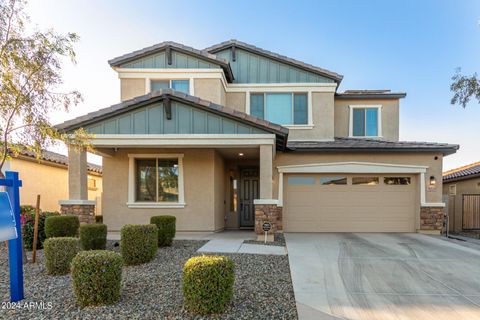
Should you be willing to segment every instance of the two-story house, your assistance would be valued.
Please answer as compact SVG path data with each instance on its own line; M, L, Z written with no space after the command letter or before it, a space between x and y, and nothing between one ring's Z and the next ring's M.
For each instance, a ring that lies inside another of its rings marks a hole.
M405 93L382 90L349 90L341 93L337 90L343 77L339 74L234 40L200 50L172 42L165 42L112 59L109 63L120 79L121 102L112 106L63 123L57 127L67 132L82 127L95 135L91 142L103 159L103 217L110 230L118 230L126 223L147 223L152 215L167 214L176 216L178 231L215 231L240 228L255 229L260 235L262 223L267 220L273 222L273 231L300 232L440 232L443 221L442 184L442 157L456 152L458 146L449 144L399 141L399 100L405 97ZM76 161L70 174L70 199L62 202L63 212L90 212L92 204L86 200L85 153L70 151L70 161Z

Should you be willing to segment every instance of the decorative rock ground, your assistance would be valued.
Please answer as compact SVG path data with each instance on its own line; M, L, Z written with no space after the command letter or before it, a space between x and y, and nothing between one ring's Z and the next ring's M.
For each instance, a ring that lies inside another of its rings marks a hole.
M0 310L0 319L153 319L208 319L212 317L196 317L187 313L182 306L181 274L183 265L191 257L199 254L195 252L206 241L174 241L172 247L159 248L157 255L153 261L143 265L123 268L122 292L119 303L109 306L80 308L76 305L72 290L70 275L62 276L48 276L44 269L43 251L38 251L38 264L27 264L25 268L25 294L27 298L24 302L37 302L52 303L52 310L21 309L13 310ZM287 256L274 256L242 254L227 254L235 263L236 276L233 300L224 314L212 318L218 319L297 319L297 315ZM0 248L0 287L1 301L9 301L8 276L8 262L3 244ZM120 249L109 242L106 248L116 250Z

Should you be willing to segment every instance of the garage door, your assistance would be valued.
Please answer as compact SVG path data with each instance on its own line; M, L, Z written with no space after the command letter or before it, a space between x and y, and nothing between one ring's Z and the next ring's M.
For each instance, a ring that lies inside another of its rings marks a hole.
M415 175L377 175L363 174L359 175L331 174L291 174L286 176L284 187L284 230L288 232L415 232L415 216L416 191Z

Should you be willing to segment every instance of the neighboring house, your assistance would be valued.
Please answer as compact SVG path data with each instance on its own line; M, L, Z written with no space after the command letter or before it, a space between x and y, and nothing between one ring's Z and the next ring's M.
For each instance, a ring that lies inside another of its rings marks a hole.
M476 162L456 169L449 170L443 174L443 190L444 198L447 204L447 210L449 217L449 230L455 232L473 230L480 230L480 162Z
M443 222L442 182L442 157L456 152L458 145L436 143L399 141L399 101L406 93L383 90L352 90L337 92L342 75L234 40L199 50L172 42L164 42L108 61L119 76L122 102L61 124L56 127L67 132L82 127L95 135L92 142L103 159L104 194L102 212L109 229L114 231L129 223L148 223L151 216L165 214L176 215L178 231L217 231L225 229L255 229L260 235L262 223L266 220L273 222L273 231L302 232L440 232ZM65 210L92 205L83 199L85 178L80 169L72 172L70 199L62 202ZM71 151L70 156L82 169L85 165L84 153Z
M19 172L19 176L22 181L22 186L20 189L20 199L22 205L36 205L37 195L41 194L41 209L44 211L60 211L59 200L65 199L68 195L68 159L66 156L49 151L43 151L39 160L32 151L25 150L17 156L13 158L5 163L4 171L10 170ZM88 163L88 199L98 202L100 205L102 190L102 167L97 165ZM101 207L99 204L96 214L101 214Z

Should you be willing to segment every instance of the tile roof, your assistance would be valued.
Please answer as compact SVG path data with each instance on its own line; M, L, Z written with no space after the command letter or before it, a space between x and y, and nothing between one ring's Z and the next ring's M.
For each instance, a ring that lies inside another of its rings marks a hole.
M462 180L480 176L480 162L477 162L447 171L443 173L443 181L446 182L451 181Z
M50 162L63 165L68 166L68 157L64 155L49 151L45 150L43 150L39 160L41 160ZM91 163L87 163L87 167L88 171L99 173L101 174L102 172L102 166ZM37 158L35 153L32 151L28 150L24 150L20 152L22 156L35 159Z
M336 98L339 99L398 99L406 97L406 93L402 92L391 92L391 90L358 90L345 90L344 92L340 92L336 93Z
M349 138L337 137L331 141L289 141L287 144L287 150L301 152L317 151L328 152L348 152L352 151L357 152L367 151L384 152L394 151L395 152L441 152L445 155L454 154L459 147L460 146L451 144L441 143L421 142L391 141L375 139L357 138Z
M235 46L242 49L270 58L314 73L319 74L328 78L332 79L339 84L342 80L343 76L337 73L318 67L312 65L280 54L276 53L239 41L235 39L233 39L214 45L203 50L211 53L215 53L225 49L234 45Z
M169 47L181 52L192 55L219 65L224 69L227 79L231 82L234 78L233 73L230 66L229 61L219 57L206 51L198 50L192 47L186 46L182 44L171 41L166 41L138 50L134 51L112 59L107 62L113 67L116 67L128 62L162 51Z
M148 104L161 101L167 98L199 108L252 126L276 134L278 140L282 142L283 148L288 136L289 130L282 126L250 115L225 106L201 99L195 96L188 95L184 93L170 89L164 89L156 91L124 101L120 103L107 108L101 109L62 123L55 126L58 130L67 131L73 130L116 115L131 111L137 107L142 107Z

